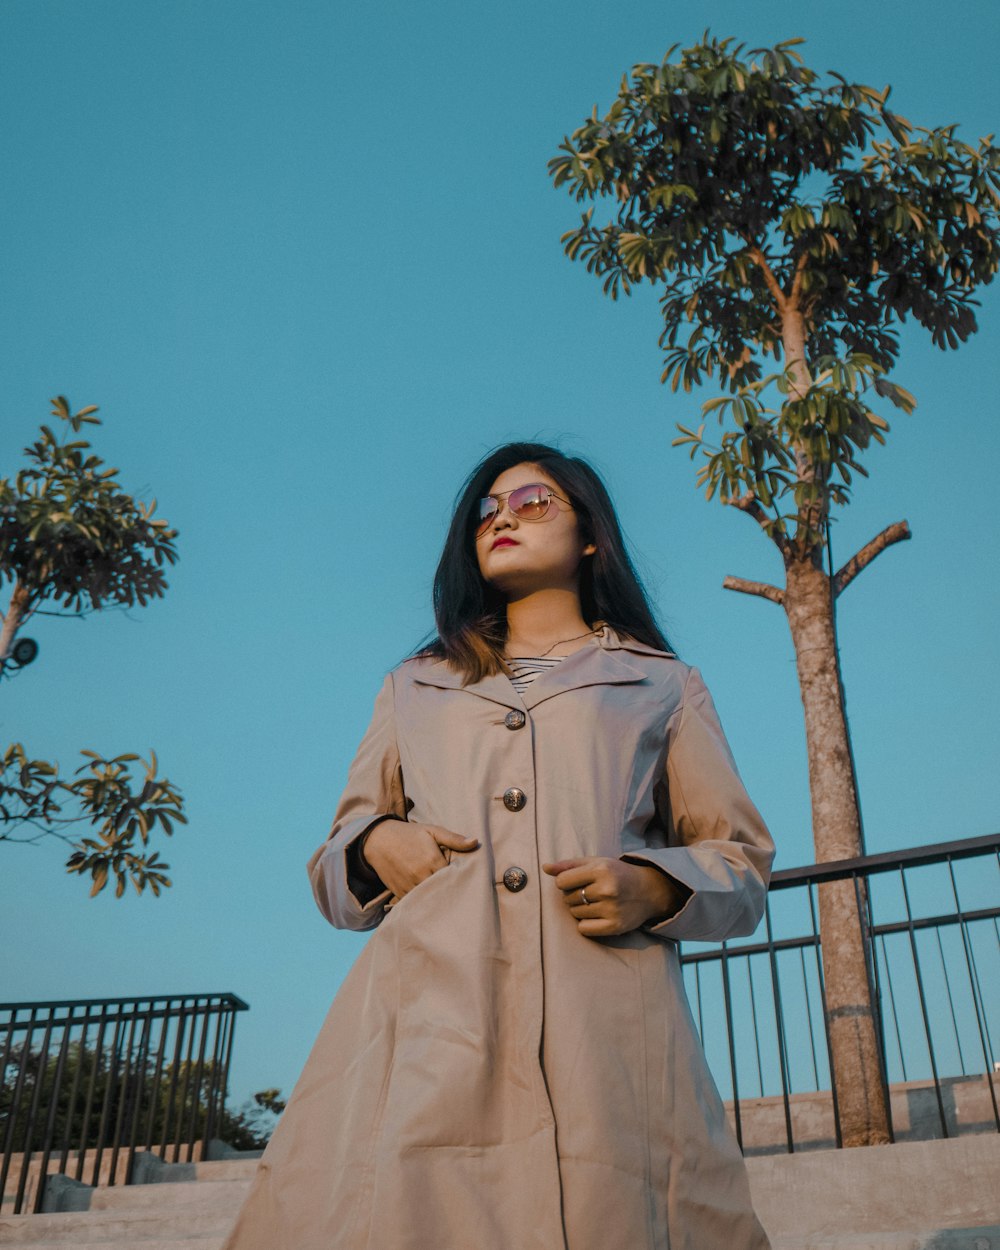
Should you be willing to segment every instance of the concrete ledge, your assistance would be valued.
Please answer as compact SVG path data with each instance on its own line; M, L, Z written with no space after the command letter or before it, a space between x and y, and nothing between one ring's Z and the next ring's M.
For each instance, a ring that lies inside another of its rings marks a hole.
M966 1229L944 1229L933 1232L903 1232L841 1236L832 1238L822 1237L804 1239L793 1236L773 1239L772 1250L1000 1250L1000 1226L994 1226Z
M830 1244L847 1245L845 1235L858 1236L857 1250L869 1246L863 1235L878 1233L871 1245L889 1245L883 1235L894 1230L919 1230L901 1233L900 1248L968 1246L970 1250L1000 1250L989 1230L1000 1223L1000 1134L780 1156L758 1156L747 1160L754 1203L762 1223L774 1239L789 1247L822 1246L824 1237L832 1239ZM959 1241L913 1241L914 1237L953 1236Z

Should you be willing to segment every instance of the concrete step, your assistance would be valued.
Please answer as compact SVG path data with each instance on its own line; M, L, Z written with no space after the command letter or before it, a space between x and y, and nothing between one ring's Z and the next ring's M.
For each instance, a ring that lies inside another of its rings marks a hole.
M858 1235L846 1234L836 1237L803 1238L794 1236L780 1236L772 1239L772 1250L1000 1250L1000 1226L993 1226L969 1229L948 1229ZM220 1250L224 1240L223 1234L192 1237L182 1235L174 1238L94 1240L13 1242L5 1244L12 1250L65 1250L67 1246L78 1245L88 1250L204 1250Z
M989 1228L966 1230L945 1230L929 1233L905 1233L887 1234L876 1239L869 1237L861 1240L847 1236L838 1240L807 1241L779 1238L772 1242L772 1250L996 1250L1000 1245L1000 1228L993 1226ZM220 1250L224 1237L194 1239L186 1238L178 1240L92 1242L82 1243L89 1250L159 1250ZM31 1243L30 1250L66 1250L67 1242Z
M751 1158L747 1161L755 1207L777 1250L1000 1250L1000 1134L937 1141ZM168 1165L153 1156L139 1168L140 1184L95 1189L65 1180L67 1204L59 1213L0 1217L0 1246L8 1250L64 1250L69 1246L94 1250L218 1250L248 1190L258 1163L254 1158Z
M136 1167L136 1184L141 1185L155 1183L175 1183L191 1181L239 1181L253 1179L259 1160L255 1158L220 1160L210 1160L188 1163L165 1163L153 1155L146 1155Z
M39 1245L90 1248L95 1244L116 1246L118 1250L125 1250L134 1244L160 1241L175 1246L180 1239L196 1243L210 1237L221 1241L233 1223L235 1211L203 1210L199 1207L179 1206L176 1210L162 1204L156 1210L67 1212L10 1216L0 1219L0 1246L36 1249Z
M79 1245L87 1250L164 1250L221 1250L225 1236L212 1236L203 1238L194 1238L184 1237L174 1240L157 1239L140 1241L133 1238L104 1241L10 1243L10 1250L67 1250L67 1246Z
M243 1201L250 1187L250 1180L203 1180L172 1182L166 1192L161 1184L146 1184L95 1189L90 1196L89 1211L144 1211L188 1212L194 1209L236 1212Z

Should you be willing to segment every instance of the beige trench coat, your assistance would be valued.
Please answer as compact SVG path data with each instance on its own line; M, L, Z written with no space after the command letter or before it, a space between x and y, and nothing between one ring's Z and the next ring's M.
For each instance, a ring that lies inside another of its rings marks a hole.
M767 1239L753 1214L744 1165L704 1059L682 984L676 940L719 940L752 932L761 915L774 844L737 774L711 700L698 672L662 651L621 638L605 626L594 641L539 677L521 697L503 674L466 686L444 661L409 660L387 676L328 837L308 863L319 909L337 927L376 930L340 989L263 1159L226 1250L767 1250ZM612 939L582 937L543 862L580 856L619 856L662 869L691 892L681 910L665 922ZM346 849L384 815L437 825L481 839L480 849L458 855L387 910L388 892L365 901L347 869ZM504 886L504 871L515 866L527 876L521 889Z

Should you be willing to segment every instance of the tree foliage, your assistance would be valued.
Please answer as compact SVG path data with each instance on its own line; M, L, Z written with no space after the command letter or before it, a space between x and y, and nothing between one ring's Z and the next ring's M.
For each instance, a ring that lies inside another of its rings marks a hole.
M795 381L787 372L773 373L739 387L735 394L705 402L702 413L715 416L720 426L730 425L716 441L705 437L705 421L695 431L678 422L679 435L672 445L689 447L692 460L702 452L696 480L710 500L718 492L721 502L747 506L752 499L764 509L759 519L765 532L782 546L805 555L817 541L817 528L808 524L808 517L825 513L827 503L847 504L854 475L869 476L859 457L873 441L882 444L889 427L887 421L867 405L868 392L888 395L897 406L910 413L916 402L903 388L888 384L871 358L855 354L843 359L822 356L813 362L814 372L804 391L791 394ZM830 468L824 475L798 473L802 461ZM779 396L776 406L768 405L766 393L770 390Z
M176 561L176 531L155 515L156 503L140 503L119 486L116 469L107 466L85 439L74 437L87 425L100 425L92 405L73 414L66 398L53 399L53 417L65 424L60 436L47 424L25 452L28 464L13 477L0 479L0 587L10 586L10 596L0 629L0 677L18 673L10 659L17 634L35 613L82 616L111 607L143 606L166 593L165 568ZM147 852L148 837L156 826L168 836L177 822L185 823L181 793L167 778L158 778L155 752L147 763L133 752L110 757L89 749L82 752L85 761L70 777L60 775L57 764L31 757L19 741L0 752L0 841L30 842L53 835L72 843L66 871L90 875L92 897L114 877L116 897L122 897L129 879L139 894L148 886L155 895L171 884L157 852ZM69 828L89 823L92 835L70 840ZM140 776L133 776L132 764L142 765Z
M94 826L94 836L81 836L67 862L67 871L91 875L91 897L102 891L111 876L115 879L115 897L122 897L129 879L139 895L147 885L155 896L173 883L166 875L169 865L159 859L159 853L145 851L151 831L158 825L169 836L175 823L186 823L181 794L167 778L158 778L155 752L147 763L131 752L107 760L95 751L84 750L86 761L69 780L60 776L57 766L45 760L29 760L21 743L14 743L0 757L0 841L30 841L55 834L70 839L64 831L82 822ZM136 782L129 766L137 761L145 767L141 786ZM12 829L31 831L15 838Z
M154 517L157 502L139 503L118 486L116 468L107 467L85 439L60 439L50 427L43 424L39 438L25 451L30 463L11 480L0 479L0 586L9 581L23 593L28 614L48 599L76 612L97 610L110 605L129 607L163 595L166 587L163 565L176 562L175 533L165 520ZM85 424L100 424L93 405L71 414L68 401L61 396L53 400L53 414L77 434Z
M1000 262L1000 153L988 135L974 147L956 138L956 126L920 127L888 108L889 92L850 82L832 71L825 79L801 62L796 39L756 51L706 35L702 43L679 53L671 47L661 64L637 64L603 118L596 109L563 143L549 167L556 186L565 186L578 201L612 197L618 206L611 220L595 225L593 206L562 239L566 253L603 280L603 290L614 299L645 281L661 285L663 381L686 391L713 378L733 397L704 407L731 427L717 444L706 441L703 429L682 428L679 442L704 455L698 481L727 503L748 495L767 512L765 528L777 542L789 536L799 559L821 543L830 505L845 503L863 451L884 438L889 425L869 407L869 398L882 395L907 412L914 398L885 376L899 358L899 324L913 317L941 348L955 348L977 329L975 291L993 279ZM761 398L769 385L782 396L773 407ZM766 371L769 358L785 367Z

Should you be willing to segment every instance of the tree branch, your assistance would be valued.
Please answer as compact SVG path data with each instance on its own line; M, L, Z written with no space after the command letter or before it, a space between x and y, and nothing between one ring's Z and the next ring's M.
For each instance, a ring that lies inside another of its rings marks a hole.
M37 820L25 818L13 818L12 822L20 826L28 826L38 831L30 836L21 838L9 833L0 833L0 841L8 841L14 844L23 845L37 845L43 838L54 837L60 839L69 846L75 846L76 844L72 837L44 824L40 824Z
M766 583L756 582L733 576L725 576L722 585L726 589L759 596L781 605L784 599L784 592L779 588Z
M833 593L837 597L874 558L889 546L897 542L907 540L911 537L911 532L905 519L887 527L850 558L835 575L833 581Z
M37 608L32 609L32 615L41 615L64 619L85 619L99 610L92 607L88 607L73 611L48 610ZM123 605L113 605L107 609L99 609L105 611L128 611Z
M786 305L786 297L775 275L761 249L755 245L750 245L747 250L748 255L760 269L765 282L774 299L779 312L783 313Z
M796 263L793 278L789 302L798 307L807 257L807 253L802 253Z
M14 640L21 625L30 613L30 594L20 581L16 581L0 633L0 676L4 672Z
M739 497L730 497L726 502L747 514L755 520L784 555L787 547L787 538L775 529L769 529L773 524L773 520L765 510L755 495L750 491Z

